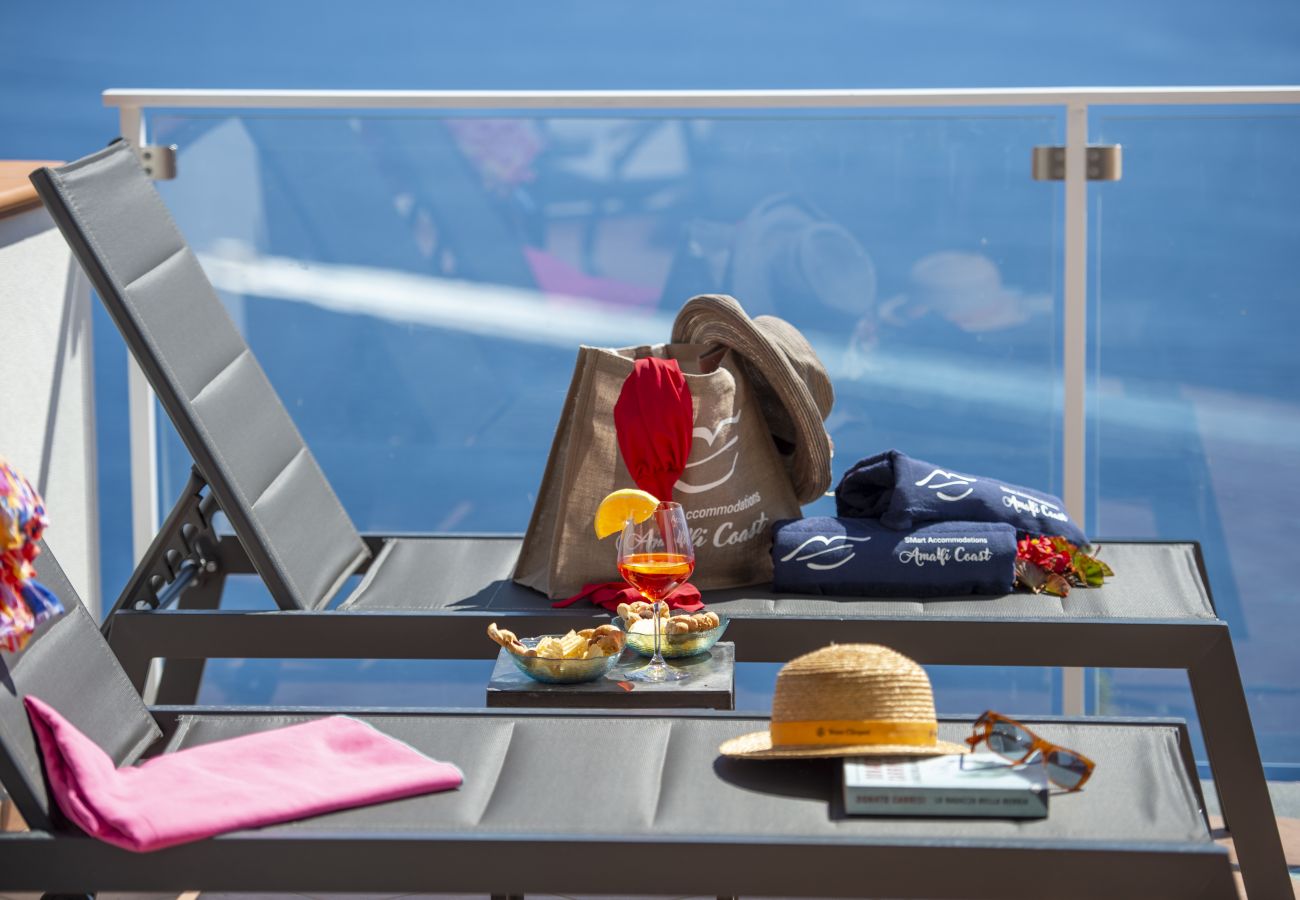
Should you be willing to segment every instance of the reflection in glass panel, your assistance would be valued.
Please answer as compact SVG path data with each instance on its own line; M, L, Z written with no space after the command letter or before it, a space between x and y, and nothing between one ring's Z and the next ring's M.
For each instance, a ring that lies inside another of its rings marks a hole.
M1288 571L1300 484L1300 360L1293 343L1300 326L1300 217L1300 163L1291 150L1300 136L1300 118L1288 111L1181 110L1176 114L1134 111L1096 116L1096 139L1124 145L1124 181L1095 188L1093 210L1097 283L1093 327L1090 517L1100 535L1200 540L1218 613L1230 625L1263 757L1275 776L1300 763L1300 695L1293 647L1300 611ZM1102 711L1122 714L1195 716L1182 672L1106 671L1100 673L1099 698Z
M179 145L179 177L159 188L354 521L364 531L522 532L527 525L579 344L625 346L667 341L677 307L696 292L731 292L752 315L777 314L802 329L829 368L838 399L827 425L836 446L836 475L861 457L895 446L930 462L1060 492L1060 395L1059 187L1030 180L1030 147L1060 141L1060 116L1003 113L590 118L572 117L269 115L151 117L152 140ZM1002 706L1023 712L1051 711L1051 674L1033 671L967 669L950 675L954 710ZM182 486L190 458L171 434L164 441L164 498ZM831 499L808 506L808 514L832 514Z

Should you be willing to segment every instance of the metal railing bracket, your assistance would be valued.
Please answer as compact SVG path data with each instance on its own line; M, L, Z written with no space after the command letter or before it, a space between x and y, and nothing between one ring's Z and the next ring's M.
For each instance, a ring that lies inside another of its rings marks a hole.
M1122 145L1088 145L1085 152L1086 179L1090 181L1119 181L1122 176ZM1034 146L1032 157L1032 176L1035 181L1061 181L1065 179L1066 163L1066 148L1062 146Z

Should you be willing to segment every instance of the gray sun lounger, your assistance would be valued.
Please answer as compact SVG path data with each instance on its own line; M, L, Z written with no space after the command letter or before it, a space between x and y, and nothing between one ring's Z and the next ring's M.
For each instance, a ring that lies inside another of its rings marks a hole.
M157 697L160 702L192 703L207 658L487 658L498 648L483 636L489 620L526 635L584 627L601 611L583 605L555 611L544 596L509 580L520 546L519 537L363 536L356 529L126 142L117 141L104 150L57 169L40 169L31 177L45 205L68 241L195 461L195 473L103 627L134 685L141 687L151 658L168 659ZM739 661L783 661L833 641L883 642L926 664L1171 668L1187 670L1215 783L1251 893L1290 891L1290 882L1227 625L1214 611L1197 546L1190 543L1108 543L1104 553L1119 575L1099 589L1075 591L1066 599L1024 594L911 601L777 595L762 588L709 592L710 608L729 615ZM252 613L217 609L225 577L253 573L261 577L281 611ZM227 516L235 536L215 534L211 519L218 509ZM363 576L351 594L333 606L345 580Z
M41 579L63 598L68 614L43 627L23 654L0 656L0 779L33 831L0 835L0 890L70 894L100 891L465 892L518 895L522 893L942 897L982 898L1235 897L1227 852L1211 841L1183 723L1165 720L1030 721L1044 736L1088 754L1098 766L1083 792L1053 795L1047 820L863 818L843 815L836 761L735 761L718 757L717 744L730 737L765 727L765 719L728 713L607 715L476 711L349 711L437 759L455 762L466 774L461 789L229 834L143 855L120 850L79 833L53 806L21 698L30 693L49 702L121 764L326 714L286 709L146 708L50 554L40 558ZM944 721L943 737L956 741L969 732L970 722Z

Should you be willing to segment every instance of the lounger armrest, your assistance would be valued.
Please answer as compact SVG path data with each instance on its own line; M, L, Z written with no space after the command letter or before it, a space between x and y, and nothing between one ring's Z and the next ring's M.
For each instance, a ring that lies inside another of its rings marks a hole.
M426 539L435 540L449 538L480 537L486 539L520 540L523 535L513 534L473 535L437 533L364 533L361 537L372 556L357 569L355 574L364 574L387 542L397 539ZM257 574L248 553L234 534L225 534L220 537L218 542L221 565L227 574L234 575Z

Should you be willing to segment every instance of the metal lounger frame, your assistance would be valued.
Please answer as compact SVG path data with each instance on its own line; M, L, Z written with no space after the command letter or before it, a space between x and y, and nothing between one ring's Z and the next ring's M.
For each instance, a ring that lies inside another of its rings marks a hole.
M328 599L346 578L366 571L377 550L394 545L388 538L359 536L208 282L127 145L121 143L57 170L39 170L32 179L186 443L213 494L200 498L201 485L180 502L133 585L140 589L106 625L113 647L138 685L149 658L171 659L159 700L191 701L206 657L459 657L487 655L491 649L481 635L486 620L495 618L518 632L547 630L590 617L587 613L493 609L396 613L354 609L323 611ZM1290 882L1227 626L1221 619L1057 619L963 617L746 615L734 617L729 635L737 642L739 659L783 661L832 639L886 643L926 664L1182 668L1188 672L1222 809L1235 837L1244 877L1253 896L1290 896ZM224 576L253 571L264 580L282 612L249 614L217 610ZM216 537L203 530L203 503L220 505L243 542ZM155 603L170 579L184 583L175 611L130 610L137 599ZM277 527L315 538L285 544Z

